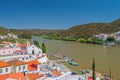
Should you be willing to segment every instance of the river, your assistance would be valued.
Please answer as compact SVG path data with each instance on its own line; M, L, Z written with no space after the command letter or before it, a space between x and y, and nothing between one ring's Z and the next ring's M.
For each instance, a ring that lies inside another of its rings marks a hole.
M109 70L111 69L112 77L113 75L113 80L120 80L120 46L106 46L102 45L90 44L75 42L64 41L56 40L52 40L44 39L41 37L37 37L33 36L32 40L37 40L41 43L45 43L47 47L47 53L50 59L54 59L54 54L59 53L61 53L69 57L73 58L74 61L78 63L79 63L80 68L85 69L91 69L92 63L93 56L95 58L96 62L96 70L106 74L109 74Z

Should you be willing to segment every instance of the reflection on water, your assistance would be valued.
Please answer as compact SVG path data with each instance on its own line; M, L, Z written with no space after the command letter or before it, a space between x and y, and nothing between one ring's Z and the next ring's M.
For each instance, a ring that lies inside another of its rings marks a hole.
M50 58L54 58L53 54L60 53L72 58L78 63L79 63L80 67L84 69L91 69L92 58L94 57L96 60L96 69L101 72L108 74L109 70L110 69L111 69L114 80L119 80L120 78L120 62L119 64L120 58L120 46L105 46L101 45L87 44L75 42L62 41L56 40L49 40L38 37L33 37L33 39L41 41L40 42L40 43L44 42L46 44L47 48L47 53Z

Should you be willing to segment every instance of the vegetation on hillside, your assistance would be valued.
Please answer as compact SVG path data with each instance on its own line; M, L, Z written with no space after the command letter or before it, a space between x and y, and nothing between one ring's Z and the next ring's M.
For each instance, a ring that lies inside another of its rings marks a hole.
M5 28L5 27L0 26L0 35L4 35L8 33L9 31L10 33L10 30Z
M46 35L50 36L54 38L56 38L56 37L60 39L61 38L65 40L68 40L68 38L76 38L74 39L78 38L76 39L83 37L92 37L94 35L102 33L112 33L120 30L120 19L114 21L113 22L107 23L92 23L81 25L77 25L70 28L66 30L52 30L36 29L5 29L4 27L0 27L0 33L3 34L10 32L15 33L13 34L18 34L20 38L21 38L21 37L30 39L31 37L31 35L38 35L36 36L41 35Z

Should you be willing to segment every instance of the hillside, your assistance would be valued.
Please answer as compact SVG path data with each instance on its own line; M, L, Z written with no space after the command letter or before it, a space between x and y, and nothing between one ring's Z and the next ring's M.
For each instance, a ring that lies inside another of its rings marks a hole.
M90 37L97 34L104 33L112 33L120 30L120 19L113 21L109 23L92 23L81 25L77 25L70 28L66 30L51 30L47 29L49 30L39 29L7 29L3 27L0 27L0 32L1 36L3 34L7 34L9 32L16 33L14 34L19 34L25 32L23 33L28 33L36 35L43 35L45 34L55 36L64 35L62 36L67 36L82 37L86 37L84 36Z
M9 30L1 26L0 27L0 35L4 35L8 33L9 31Z
M79 37L82 36L89 36L87 37L91 36L102 33L112 33L120 30L120 19L115 21L114 21L110 23L92 23L81 25L77 25L72 27L67 30L66 31L67 34L70 35Z

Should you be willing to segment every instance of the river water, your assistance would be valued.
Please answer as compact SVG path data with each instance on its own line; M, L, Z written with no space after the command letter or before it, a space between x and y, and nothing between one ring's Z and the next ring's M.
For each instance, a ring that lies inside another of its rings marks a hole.
M44 42L46 44L47 48L47 53L49 57L49 58L54 59L54 54L59 53L63 54L71 58L73 58L73 60L79 64L80 68L85 69L91 69L92 63L93 56L95 58L96 62L96 70L106 74L109 74L109 70L111 69L111 72L114 80L120 80L120 48L119 44L118 46L106 46L102 45L90 44L75 42L64 41L54 40L43 39L42 37L36 37L34 35L32 40L37 40L41 43Z

